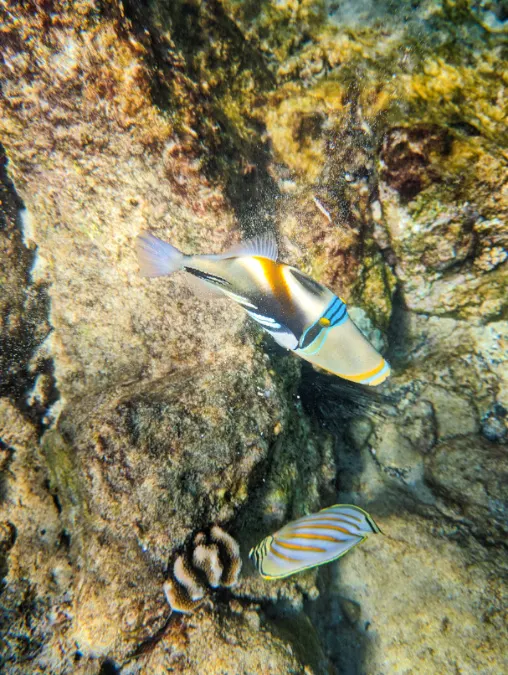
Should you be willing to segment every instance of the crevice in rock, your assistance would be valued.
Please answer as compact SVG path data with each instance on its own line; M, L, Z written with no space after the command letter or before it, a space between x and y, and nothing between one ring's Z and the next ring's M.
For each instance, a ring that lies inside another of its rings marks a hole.
M409 327L408 323L409 315L403 294L402 285L398 282L392 297L392 309L387 334L388 343L389 347L386 356L392 367L403 368L408 359L407 348L407 342L409 331Z
M99 671L98 675L117 675L121 672L118 667L112 659L108 658L103 662Z
M170 612L168 617L164 624L152 635L141 642L133 651L127 659L127 663L143 655L150 653L165 636L171 623L177 622L181 624L182 622L182 616L174 612Z
M36 248L24 243L25 206L8 174L8 159L4 148L0 143L0 272L3 283L3 291L0 300L0 371L2 375L0 382L0 397L7 397L23 415L35 425L40 435L48 425L47 415L50 408L59 398L54 375L54 365L51 357L38 352L52 330L50 319L50 302L47 285L33 280L32 271L36 258Z
M9 469L14 457L15 449L3 442L0 437L0 505L6 499L7 491L7 476Z

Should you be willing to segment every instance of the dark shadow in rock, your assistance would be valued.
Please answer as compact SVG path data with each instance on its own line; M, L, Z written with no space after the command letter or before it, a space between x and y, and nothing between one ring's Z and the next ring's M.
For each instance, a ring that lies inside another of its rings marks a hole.
M366 658L369 647L368 626L361 614L361 606L357 603L336 593L329 592L332 581L330 566L324 566L320 570L317 580L317 585L321 596L315 601L309 601L305 602L305 608L321 638L322 643L326 646L328 656L337 675L364 675Z
M120 672L119 668L116 666L115 662L111 659L106 659L102 664L98 675L118 675Z
M244 111L242 125L232 122L227 112L227 101L232 94L242 99L242 77L250 79L259 94L273 87L274 79L262 54L245 37L238 26L227 14L219 1L211 0L206 3L191 3L180 0L159 4L155 13L151 3L127 0L122 4L130 24L119 22L147 48L145 59L153 74L152 99L160 109L170 113L177 135L189 139L188 118L190 113L195 140L185 141L204 161L203 170L211 180L222 182L247 237L265 231L272 224L274 199L278 194L275 182L267 171L269 152L268 144L260 142L262 131L259 122ZM205 81L209 72L213 72L216 80L210 89ZM182 109L181 91L182 85L186 90L185 110ZM104 12L115 12L105 5Z
M301 399L304 409L310 417L318 419L322 425L337 433L343 431L346 423L351 419L361 414L381 418L393 413L394 400L390 397L373 388L354 383L315 369L309 363L302 363L302 376L298 393Z
M409 327L408 323L409 319L409 313L407 310L401 286L398 284L392 298L392 310L387 335L389 345L386 356L393 369L403 369L408 361L408 355L410 351L408 347Z
M26 210L7 171L8 161L4 148L0 145L0 270L3 279L3 287L0 302L0 310L2 330L0 334L0 396L7 396L21 412L37 426L41 434L46 426L44 419L49 409L59 397L55 384L54 367L51 357L37 358L37 352L52 330L49 319L50 302L46 286L32 280L32 269L36 259L36 251L26 245L23 239L26 216ZM38 382L37 392L32 392Z
M8 485L7 477L10 465L13 461L15 449L10 447L0 439L0 505L7 499Z
M398 192L402 203L406 204L413 199L426 187L432 183L440 180L440 164L438 160L449 155L451 151L452 141L452 136L446 128L442 128L436 125L415 125L410 128L395 127L386 133L383 139L380 155L384 167L381 174L382 178L394 189Z
M270 621L271 631L290 643L302 662L308 664L316 674L324 673L331 675L328 660L323 650L324 641L321 634L305 612L301 611L296 612L290 609L286 611L283 606L283 602L279 602L276 606L268 606L265 610L265 615Z

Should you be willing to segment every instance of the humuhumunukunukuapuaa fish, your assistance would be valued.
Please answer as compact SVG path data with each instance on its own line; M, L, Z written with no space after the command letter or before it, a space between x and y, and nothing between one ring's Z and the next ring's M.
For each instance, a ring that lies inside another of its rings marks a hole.
M281 345L306 360L330 372L348 380L371 386L378 385L390 375L390 366L368 341L349 317L345 303L328 289L296 268L277 261L278 253L276 241L272 235L265 235L245 242L222 254L214 255L186 255L171 245L146 232L137 237L137 253L142 275L150 277L167 275L182 269L202 282L208 287L234 300Z
M357 506L349 505L335 505L289 523L273 535L268 536L250 551L249 556L262 576L267 579L282 578L304 570L336 560L362 541L371 533L379 533L380 529L368 514Z

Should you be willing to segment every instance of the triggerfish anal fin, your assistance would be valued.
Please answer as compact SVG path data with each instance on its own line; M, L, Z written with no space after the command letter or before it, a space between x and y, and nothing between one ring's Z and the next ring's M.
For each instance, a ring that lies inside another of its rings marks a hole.
M368 513L353 505L336 505L289 523L276 533L265 538L249 552L249 556L262 576L269 579L282 578L298 572L336 560L362 541L370 534L376 534L381 531Z

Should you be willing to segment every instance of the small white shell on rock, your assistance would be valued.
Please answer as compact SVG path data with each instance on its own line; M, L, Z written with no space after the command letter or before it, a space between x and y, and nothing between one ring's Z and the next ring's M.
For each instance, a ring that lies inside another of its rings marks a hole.
M205 588L200 584L193 571L186 560L183 555L179 555L175 561L173 568L173 573L176 580L180 585L184 587L193 601L199 600L203 598L205 594Z
M240 548L236 540L218 526L214 526L211 530L211 539L220 546L224 553L224 558L225 562L224 569L221 581L221 585L227 587L234 586L237 582L241 571L242 563L240 555Z
M165 583L163 589L167 602L175 612L189 613L195 610L206 594L205 579L209 587L216 588L220 586L230 587L237 583L242 565L240 554L240 547L234 538L216 525L211 528L209 538L201 531L194 537L190 550L183 554L178 555L173 564L170 578Z
M208 545L204 544L200 544L193 550L193 563L195 567L203 571L207 578L209 585L213 588L217 588L220 584L223 572L223 568L220 562L219 555L219 548L214 544Z
M192 613L199 605L201 601L193 601L183 586L172 580L167 580L162 587L167 601L173 611L183 613Z

